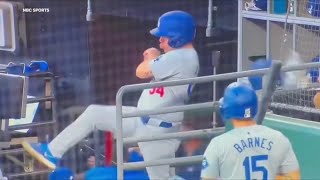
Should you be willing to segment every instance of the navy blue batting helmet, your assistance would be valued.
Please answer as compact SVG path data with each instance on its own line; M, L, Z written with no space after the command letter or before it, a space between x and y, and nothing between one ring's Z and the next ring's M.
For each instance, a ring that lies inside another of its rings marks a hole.
M159 17L157 27L151 30L150 33L155 36L158 37L164 37L169 38L169 45L174 48L178 48L183 46L193 41L195 37L196 31L196 24L194 19L193 16L186 12L177 10L175 11L171 11L166 13Z
M232 83L225 89L223 98L220 99L220 113L222 117L224 122L226 122L232 119L242 120L249 119L253 119L257 112L258 108L258 99L254 89L247 85L234 82L236 83Z

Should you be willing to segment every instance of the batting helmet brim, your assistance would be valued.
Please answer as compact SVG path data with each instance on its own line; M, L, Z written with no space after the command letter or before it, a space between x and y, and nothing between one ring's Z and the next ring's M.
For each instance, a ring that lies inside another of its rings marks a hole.
M164 33L159 30L159 28L155 28L151 30L150 29L150 34L154 35L152 36L160 37L166 35Z

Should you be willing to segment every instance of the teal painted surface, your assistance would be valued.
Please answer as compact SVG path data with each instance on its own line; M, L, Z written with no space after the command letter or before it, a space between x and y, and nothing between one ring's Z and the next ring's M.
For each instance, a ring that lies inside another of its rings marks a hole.
M320 179L320 154L319 156L320 150L320 123L313 122L281 116L270 115L265 118L263 124L267 126L280 131L289 138L292 144L294 150L298 159L301 171L301 179Z
M276 14L286 14L287 10L287 2L288 4L287 0L275 0L273 6L273 11L274 9L273 13Z

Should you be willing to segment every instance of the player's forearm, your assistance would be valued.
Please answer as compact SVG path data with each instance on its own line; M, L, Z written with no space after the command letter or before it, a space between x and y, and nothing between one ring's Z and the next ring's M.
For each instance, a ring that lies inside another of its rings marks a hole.
M148 79L153 78L153 76L150 65L150 61L151 61L159 57L161 53L158 49L154 48L150 48L146 50L145 50L143 54L144 59L142 63L140 63L136 70L136 76L141 79Z
M151 60L144 60L144 61L140 63L136 70L136 76L141 79L148 79L153 77L153 75L151 69L150 64L149 64Z
M296 171L295 171L282 175L277 175L275 179L278 180L299 180L301 179L300 175L300 171L298 170Z

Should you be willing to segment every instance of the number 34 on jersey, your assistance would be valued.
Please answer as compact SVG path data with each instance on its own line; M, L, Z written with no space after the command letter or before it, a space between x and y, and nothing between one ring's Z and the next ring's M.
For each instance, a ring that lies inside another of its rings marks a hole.
M163 97L165 92L164 87L156 87L149 90L149 92L150 95L160 95L158 96Z

